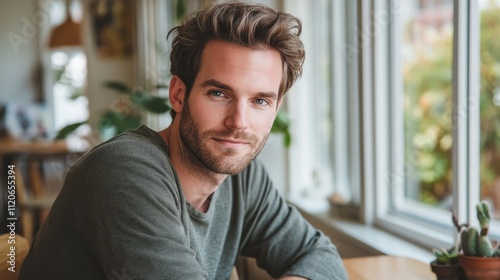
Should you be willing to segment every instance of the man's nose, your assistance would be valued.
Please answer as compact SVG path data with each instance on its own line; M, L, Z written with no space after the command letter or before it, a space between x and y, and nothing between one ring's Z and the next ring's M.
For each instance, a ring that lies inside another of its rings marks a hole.
M230 128L239 130L246 129L248 126L248 115L247 117L248 110L247 105L242 102L235 102L229 109L225 121L225 125Z

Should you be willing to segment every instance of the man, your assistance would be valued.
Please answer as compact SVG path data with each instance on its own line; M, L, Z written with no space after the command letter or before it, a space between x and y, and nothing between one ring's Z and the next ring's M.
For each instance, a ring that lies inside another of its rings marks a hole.
M36 238L23 268L21 279L228 279L237 257L242 255L256 258L259 265L272 276L282 279L347 279L346 273L336 249L327 238L304 220L296 210L288 206L273 186L261 163L254 160L264 145L285 93L300 75L304 58L303 46L299 38L302 23L290 14L278 13L264 6L231 2L212 5L205 10L189 17L171 32L176 33L170 58L172 75L169 90L173 121L168 128L157 133L144 126L136 130L127 132L96 147L75 164L67 175L64 186L49 215Z

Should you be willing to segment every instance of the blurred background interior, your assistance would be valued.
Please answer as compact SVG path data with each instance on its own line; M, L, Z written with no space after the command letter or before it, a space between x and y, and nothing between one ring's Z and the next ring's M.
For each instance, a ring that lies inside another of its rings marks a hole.
M283 120L285 133L273 133L260 157L268 167L278 189L312 221L335 238L343 257L380 254L404 254L426 261L432 260L431 247L451 246L454 237L451 210L457 214L461 222L474 221L474 206L480 198L489 201L494 212L491 233L500 237L500 0L463 1L441 0L353 0L263 0L258 1L298 16L303 20L303 38L307 53L303 76L287 95ZM124 130L146 124L155 130L166 127L171 121L166 100L168 94L169 68L167 32L187 13L200 9L213 1L207 0L27 0L11 1L1 0L0 16L0 153L2 164L2 220L9 218L5 181L9 166L15 166L17 189L16 215L21 218L18 231L29 237L35 233L59 188L67 170L85 151Z

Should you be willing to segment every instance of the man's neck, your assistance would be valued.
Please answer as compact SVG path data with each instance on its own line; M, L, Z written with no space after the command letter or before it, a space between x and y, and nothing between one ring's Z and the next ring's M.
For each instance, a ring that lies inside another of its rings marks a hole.
M169 150L169 156L172 162L174 169L178 175L183 193L186 199L194 208L203 213L207 212L209 208L212 195L226 178L229 175L219 174L215 173L207 169L194 168L183 160L182 149L183 144L178 133L178 127L174 122L172 125L166 129L159 132L160 135L165 142Z

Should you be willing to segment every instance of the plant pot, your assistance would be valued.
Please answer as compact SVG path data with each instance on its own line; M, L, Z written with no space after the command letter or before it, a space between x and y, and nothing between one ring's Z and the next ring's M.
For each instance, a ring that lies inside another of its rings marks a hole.
M431 265L431 269L436 275L438 280L466 280L465 274L462 268L459 263L449 264L439 264L435 261L434 261L429 265Z
M500 258L496 257L493 258L477 257L461 255L460 254L459 261L466 275L468 280L496 280L500 279Z

